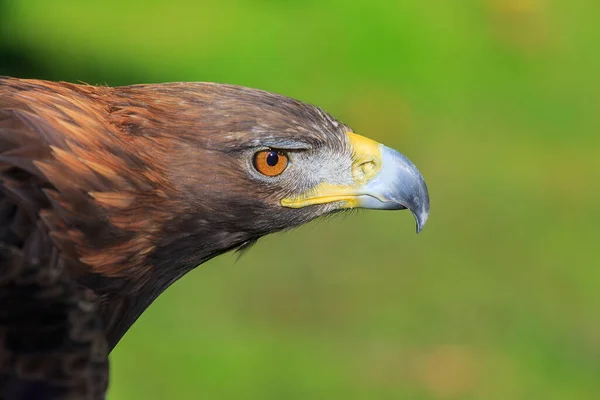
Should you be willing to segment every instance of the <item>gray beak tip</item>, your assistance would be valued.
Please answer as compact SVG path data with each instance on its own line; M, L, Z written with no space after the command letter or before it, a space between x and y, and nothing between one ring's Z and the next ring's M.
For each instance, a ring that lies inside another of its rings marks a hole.
M428 211L423 211L420 213L415 213L413 214L415 218L417 226L416 227L416 232L417 234L421 232L428 218Z
M421 189L419 198L422 200L414 202L411 206L410 209L414 216L417 224L416 231L417 234L421 232L424 226L428 219L429 214L430 204L429 196L425 182L422 179L422 184L419 188Z

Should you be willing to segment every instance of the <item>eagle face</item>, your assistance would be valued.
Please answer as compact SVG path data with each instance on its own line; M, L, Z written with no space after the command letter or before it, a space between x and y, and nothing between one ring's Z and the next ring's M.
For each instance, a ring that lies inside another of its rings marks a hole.
M225 241L219 245L228 248L251 243L266 234L300 225L318 217L353 208L392 209L409 208L415 215L419 231L427 219L429 202L426 185L421 175L412 163L398 152L355 133L348 127L317 107L282 96L258 90L226 85L198 84L201 89L202 114L193 116L189 124L199 129L186 135L188 141L171 165L177 176L174 180L180 187L177 192L189 194L190 210L195 210L197 220L221 228L218 237ZM211 213L207 205L219 204L218 221L206 220Z

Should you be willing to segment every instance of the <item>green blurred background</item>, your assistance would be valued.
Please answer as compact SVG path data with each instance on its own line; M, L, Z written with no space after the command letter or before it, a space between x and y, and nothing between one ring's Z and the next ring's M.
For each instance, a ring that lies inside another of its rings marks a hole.
M225 82L270 90L320 105L361 133L398 149L418 164L429 185L432 202L430 220L422 234L416 235L410 213L357 212L266 238L238 261L231 255L222 256L195 270L161 296L134 326L112 354L110 399L600 399L600 78L600 4L589 0L344 1L340 0L132 1L4 1L0 1L0 74L113 85L184 80Z

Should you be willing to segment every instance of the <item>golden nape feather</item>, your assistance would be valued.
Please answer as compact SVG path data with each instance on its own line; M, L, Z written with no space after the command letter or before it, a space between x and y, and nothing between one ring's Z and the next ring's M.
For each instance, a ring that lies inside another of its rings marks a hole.
M144 310L173 282L205 261L230 250L246 248L264 235L294 227L319 217L355 207L412 210L420 230L428 217L429 199L423 178L411 162L399 153L359 135L317 107L268 92L235 86L206 83L179 83L128 86L116 88L0 77L0 399L103 399L108 381L108 354Z

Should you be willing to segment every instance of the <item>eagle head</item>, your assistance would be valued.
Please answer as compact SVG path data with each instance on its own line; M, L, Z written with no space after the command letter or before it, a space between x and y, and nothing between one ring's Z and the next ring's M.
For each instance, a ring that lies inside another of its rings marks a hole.
M424 179L412 162L395 150L360 135L319 108L287 97L259 90L235 86L203 83L188 86L185 96L178 93L181 111L161 119L163 128L173 132L173 126L186 126L178 135L177 145L168 156L168 176L181 200L178 221L172 224L173 232L164 236L166 240L177 237L178 249L193 248L199 244L182 242L181 233L189 234L202 244L220 250L248 246L263 235L297 226L319 217L345 210L357 208L392 210L409 209L415 217L418 232L424 227L429 211L429 197ZM156 126L145 128L136 123L139 135L146 129L161 130ZM158 97L163 104L167 95Z

